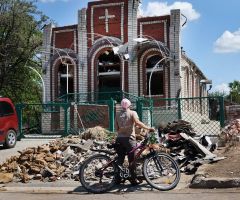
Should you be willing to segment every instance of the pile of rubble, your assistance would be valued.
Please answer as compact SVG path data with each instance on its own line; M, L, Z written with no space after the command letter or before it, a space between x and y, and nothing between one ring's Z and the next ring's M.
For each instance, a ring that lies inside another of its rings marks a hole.
M158 129L161 143L170 150L170 153L178 163L181 171L187 174L191 174L195 173L197 169L200 165L208 163L215 162L219 160L224 159L223 157L219 157L212 153L216 148L217 144L213 142L209 136L203 135L197 135L189 122L183 120L179 120L173 122L166 125L161 125Z
M22 151L18 151L20 155L12 157L0 166L0 180L2 176L3 177L1 182L20 181L25 183L31 180L54 181L58 179L73 179L78 180L79 167L82 162L92 153L90 149L94 146L94 140L106 140L109 136L109 132L101 127L96 127L88 129L79 136L71 136L53 141L53 142L41 146L28 148ZM97 148L105 148L99 144L99 143Z
M225 126L222 132L222 136L223 135L226 142L229 141L236 141L236 140L240 141L240 119L234 119L236 120L232 120L227 126Z

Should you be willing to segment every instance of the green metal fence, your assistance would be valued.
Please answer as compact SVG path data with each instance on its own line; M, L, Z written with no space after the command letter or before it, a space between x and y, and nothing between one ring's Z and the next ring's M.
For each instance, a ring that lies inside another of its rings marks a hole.
M20 139L21 138L26 136L30 136L42 134L49 135L47 134L54 135L60 135L64 136L68 134L69 127L68 124L68 117L69 113L68 113L70 105L67 103L50 103L46 104L20 104L16 105L16 109L18 114L19 122Z
M114 93L103 93L99 94L95 93L73 94L66 95L60 98L58 103L38 104L20 104L16 106L19 119L19 123L20 137L25 137L35 135L56 135L65 136L69 134L77 134L87 128L93 127L98 125L108 129L114 132L114 116L120 109L120 102L123 97L128 98L132 103L132 108L137 111L138 114L141 121L150 126L158 127L160 123L168 123L180 119L185 120L191 123L195 131L199 134L206 134L211 135L220 133L220 129L224 126L224 104L223 97L182 98L172 99L138 97L125 92L116 92Z
M16 105L16 109L18 114L19 122L19 130L20 134L19 139L26 137L34 137L49 136L53 137L60 136L66 136L70 134L78 134L82 131L88 128L96 126L101 126L114 132L114 107L115 101L112 99L106 101L102 101L97 103L70 102L62 103L35 104L20 104Z
M221 129L224 125L224 110L223 97L203 97L199 98L198 97L194 98L179 98L175 99L151 98L150 107L143 107L143 116L145 108L145 115L151 115L151 125L158 127L162 123L166 123L174 121L181 119L190 122L196 133L199 134L216 135L220 134ZM147 117L143 118L143 122ZM149 123L149 121L145 121L145 123Z

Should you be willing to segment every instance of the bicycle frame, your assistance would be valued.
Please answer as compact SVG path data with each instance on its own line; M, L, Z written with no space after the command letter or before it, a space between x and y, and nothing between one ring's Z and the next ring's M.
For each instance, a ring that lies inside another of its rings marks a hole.
M142 181L142 178L147 181L148 184L154 188L162 191L173 189L178 183L180 179L180 171L176 162L173 158L167 154L159 153L151 144L151 139L149 144L149 137L148 137L139 144L138 144L129 152L125 155L134 154L133 161L128 165L132 168L122 166L118 164L118 157L114 151L100 150L93 150L101 153L92 156L86 161L80 169L80 181L85 188L89 191L95 193L99 193L106 192L114 186L114 179L118 183L122 183L129 178L131 178L132 173L131 169L136 169L136 178ZM104 189L100 190L94 187L95 183L95 179L85 179L85 177L89 175L85 171L88 167L91 162L96 160L94 159L98 160L99 164L101 163L100 168L96 167L94 168L88 168L94 170L92 172L93 176L98 177L99 179L96 184L103 183L102 188ZM136 167L139 163L141 167L141 174L137 172L138 167ZM107 147L112 149L115 145L110 146ZM142 154L147 149L147 153ZM90 183L93 182L93 185Z
M142 142L144 143L137 144L137 146L132 149L127 155L132 154L134 154L138 149L139 151L134 156L134 160L130 163L128 164L131 165L136 164L136 162L140 157L143 151L144 151L149 148L150 153L146 156L151 156L155 151L155 150L147 145L146 146L146 142ZM120 177L125 178L125 179L129 177L129 171L125 171L126 169L117 164L117 157L118 159L117 155L115 158L111 160L101 169L102 175L103 175L104 170L110 165L114 162L115 162L117 167L120 171ZM163 168L157 159L157 163L154 163L161 169ZM104 151L103 153L108 153ZM101 152L101 151L102 150L98 151Z

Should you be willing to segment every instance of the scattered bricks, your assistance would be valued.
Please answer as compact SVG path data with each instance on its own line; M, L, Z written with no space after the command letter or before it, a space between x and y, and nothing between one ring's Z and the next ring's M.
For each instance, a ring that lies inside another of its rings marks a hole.
M105 129L99 126L95 126L97 127L87 129L86 131L81 134L82 135L82 139L89 140L87 139L96 140L94 139L99 140L106 140L107 137L109 133L110 132Z
M25 166L26 168L30 168L31 165L30 164L28 161L24 161L26 162L23 162L21 166Z
M66 169L64 168L66 167L61 166L60 167L56 169L56 172L59 177Z
M45 158L46 154L44 153L37 153L39 154L35 154L35 160L41 160Z
M46 167L42 170L41 171L41 175L44 177L49 177L57 175L55 173L55 172L47 167Z
M36 159L34 162L37 164L44 166L48 165L47 164L47 162L43 159Z
M40 173L41 169L37 166L30 166L30 168L29 172L32 174L35 174L38 173L36 174Z
M50 162L54 162L55 160L55 159L52 155L51 157L49 156L50 157L45 157L45 161Z
M47 146L38 146L38 150L37 148L38 153L49 153L50 152L50 148Z
M13 156L0 166L0 173L5 174L9 174L10 178L8 177L1 182L20 181L27 183L32 179L46 181L55 181L61 178L73 179L77 180L79 171L80 164L88 157L92 154L91 150L92 146L97 145L99 149L106 148L106 145L103 145L94 144L91 138L98 140L104 138L104 141L108 136L109 132L101 127L96 127L91 129L87 129L84 134L76 136L70 136L53 141L49 144L36 147L28 148L22 151L19 151L20 156ZM86 140L82 138L82 135L85 135Z
M20 157L19 160L22 161L28 161L29 159L29 155L24 155Z
M5 183L12 182L13 178L13 173L0 173L0 183Z
M27 173L24 173L20 174L20 176L21 182L26 183L28 183L31 178Z
M42 175L41 174L38 174L34 175L33 179L36 180L41 180L42 179Z
M52 164L48 164L48 167L53 170L56 170L57 168L57 167L56 163L50 163Z
M22 155L29 154L33 154L35 152L35 148L27 148L27 149L21 152L21 151L18 152Z
M240 137L240 119L234 119L236 120L232 120L228 125L224 127L222 131L222 135L220 136L223 136L226 142L227 141L232 141L236 140L237 142L239 135Z

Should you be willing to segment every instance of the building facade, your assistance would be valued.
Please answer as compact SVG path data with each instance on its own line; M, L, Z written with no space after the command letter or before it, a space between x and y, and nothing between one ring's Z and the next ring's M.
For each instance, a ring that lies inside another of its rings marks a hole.
M46 97L45 102L55 101L59 97L69 93L109 92L120 91L124 91L137 96L148 96L165 98L186 97L194 97L206 95L206 88L201 81L207 79L194 62L189 59L181 50L181 14L180 10L171 10L170 15L150 17L138 17L139 0L103 0L97 1L89 2L87 7L78 11L78 24L61 27L55 27L51 23L44 28L43 54L42 58L44 71L44 79L46 90Z

